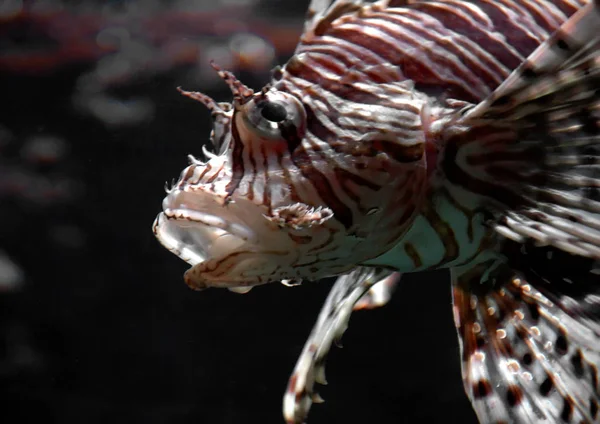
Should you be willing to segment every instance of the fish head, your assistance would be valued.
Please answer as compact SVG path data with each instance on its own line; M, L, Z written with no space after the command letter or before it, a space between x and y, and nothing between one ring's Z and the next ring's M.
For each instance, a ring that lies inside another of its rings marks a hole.
M192 266L183 277L191 288L225 287L243 291L255 285L276 281L292 282L341 274L387 251L405 233L416 213L426 174L423 140L412 140L406 144L398 143L394 131L368 130L364 114L349 120L336 136L331 130L325 135L318 107L311 102L309 92L296 93L280 85L270 85L257 93L242 84L230 73L216 68L231 89L235 98L232 104L217 103L201 93L182 92L211 108L214 123L211 138L215 153L205 151L208 161L192 159L163 201L163 210L156 219L152 230L162 244ZM348 129L354 119L366 128ZM378 109L371 110L371 116L381 120L395 118L377 116Z

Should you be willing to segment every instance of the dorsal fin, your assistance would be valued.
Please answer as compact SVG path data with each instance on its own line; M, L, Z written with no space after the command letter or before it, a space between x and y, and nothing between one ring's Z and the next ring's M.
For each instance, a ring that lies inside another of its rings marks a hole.
M456 118L465 131L449 138L449 152L455 149L458 153L446 158L471 177L466 184L492 194L488 199L502 203L495 228L502 235L519 242L532 240L539 245L550 245L571 253L600 260L600 89L600 2L596 0L572 16L548 41L544 43L488 98L473 108L462 110L463 118ZM454 178L451 170L447 177Z
M503 103L507 96L514 95L524 88L531 87L533 78L556 74L560 71L574 68L580 66L580 60L585 58L586 54L597 54L600 20L600 4L599 0L594 0L577 12L566 22L547 40L542 44L486 99L467 112L464 117L465 120L472 120L487 114L499 103Z

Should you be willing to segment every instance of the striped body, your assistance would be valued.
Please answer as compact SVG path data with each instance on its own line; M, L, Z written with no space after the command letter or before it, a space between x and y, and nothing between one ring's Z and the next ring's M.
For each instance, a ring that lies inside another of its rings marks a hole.
M318 146L330 158L328 169L338 166L348 173L319 172L316 165L308 171L312 185L336 215L356 208L356 198L343 180L359 179L361 172L339 163L331 146L352 145L369 126L376 127L378 132L396 138L400 146L416 141L425 143L428 182L421 186L408 182L404 190L426 190L424 199L411 199L418 212L406 233L392 246L385 244L385 253L364 263L371 265L383 265L405 272L467 264L495 243L494 234L483 222L491 217L483 212L482 205L499 200L489 196L494 190L477 180L477 169L462 166L471 160L466 153L446 149L440 134L436 134L435 121L466 102L477 103L491 94L526 57L586 1L520 1L468 1L416 2L390 9L377 3L337 17L336 13L303 36L295 54L273 81L273 87L291 93L303 100L308 113L307 130L310 135L306 147L292 155L297 157ZM351 121L350 116L381 105L381 98L372 94L383 84L399 84L414 85L414 92L422 100L416 102L405 95L390 96L390 108L403 110L406 115L415 115L409 121L412 126L419 122L425 127L424 140L395 123L383 126L379 115Z
M357 74L364 81L383 79L389 80L391 74L383 71L393 65L399 67L396 81L410 80L415 82L417 90L439 97L451 98L476 103L482 100L501 84L518 65L571 15L585 4L587 0L526 0L480 1L448 0L444 1L389 1L403 6L395 8L384 8L381 2L359 8L353 13L345 14L337 19L326 19L327 25L321 22L318 28L304 34L294 56L286 66L291 80L295 77L317 84L325 90L336 92L323 80L340 78L356 68L374 68ZM326 75L327 69L334 74ZM307 54L312 60L301 56Z
M481 423L600 422L600 270L600 0L379 0L312 0L304 33L292 59L274 72L272 82L257 93L214 65L233 93L233 104L217 103L202 93L182 92L210 108L214 124L211 140L215 153L205 150L206 161L192 159L168 194L152 229L166 247L192 265L183 278L191 288L224 287L243 294L258 284L279 281L287 285L339 274L290 379L284 400L284 415L288 424L302 424L312 403L320 401L314 384L324 382L324 361L329 348L345 331L351 311L385 304L403 272L451 268L455 321L460 342L464 386Z
M489 95L531 52L585 2L581 1L451 1L437 2L376 2L370 5L342 0L309 22L295 54L285 66L275 71L271 84L256 94L228 72L219 71L234 93L234 105L219 104L199 93L186 93L211 108L215 125L211 140L218 155L207 152L207 163L194 159L171 190L155 228L157 236L166 241L168 248L194 266L185 276L190 287L253 285L282 280L316 279L349 271L358 264L379 265L407 271L464 265L494 245L495 233L483 225L493 212L502 213L506 199L499 198L486 170L478 166L481 149L468 147L482 140L505 141L498 133L480 133L457 150L458 143L448 143L448 138L460 136L462 128L448 125L449 116ZM197 230L190 238L185 222L194 221ZM198 214L194 209L219 212Z

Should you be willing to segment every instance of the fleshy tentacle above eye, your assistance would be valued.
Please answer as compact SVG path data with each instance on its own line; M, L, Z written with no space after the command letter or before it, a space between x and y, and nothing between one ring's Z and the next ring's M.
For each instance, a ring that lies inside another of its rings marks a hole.
M231 137L231 130L230 132L233 110L230 103L218 103L208 96L199 92L193 92L184 90L178 87L178 91L183 95L193 100L200 102L210 110L213 123L213 130L211 134L211 143L218 155L223 154L227 149L229 145Z
M213 68L229 87L234 97L234 101L241 105L249 101L253 98L254 92L251 88L248 87L236 78L234 74L228 71L222 69L213 61L211 61L210 64Z

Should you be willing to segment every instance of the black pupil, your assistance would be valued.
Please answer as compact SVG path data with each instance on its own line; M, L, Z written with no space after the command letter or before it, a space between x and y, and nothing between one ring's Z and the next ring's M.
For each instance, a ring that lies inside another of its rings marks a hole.
M287 113L284 107L280 104L273 102L266 102L261 110L261 113L264 118L272 122L280 122L286 119Z

